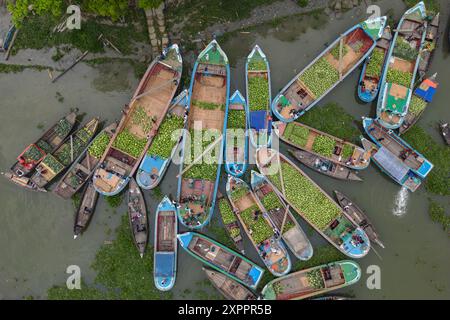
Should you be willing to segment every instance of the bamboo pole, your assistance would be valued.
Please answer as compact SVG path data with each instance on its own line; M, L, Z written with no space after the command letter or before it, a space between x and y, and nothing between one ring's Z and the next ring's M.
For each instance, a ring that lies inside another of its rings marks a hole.
M288 214L290 207L291 206L287 205L285 210L283 219L282 224L280 230L280 235L284 234L283 233L284 226L287 219Z
M152 88L136 96L132 101L133 102L141 98L142 97L147 95L151 93L156 90L160 89L172 82L173 82L173 79L171 79L169 80L157 87Z
M341 81L342 77L342 66L343 50L343 43L344 37L342 34L340 40L339 57L339 78Z
M66 69L56 77L52 80L52 83L56 82L57 80L70 70L84 58L89 52L87 49L80 57L78 57L75 61L75 62Z
M11 50L13 46L16 39L17 35L19 31L19 29L16 29L13 35L13 37L8 47L7 51L5 55L5 60L8 60L11 52Z
M70 139L71 151L71 162L72 162L74 161L73 156L73 135L70 135Z

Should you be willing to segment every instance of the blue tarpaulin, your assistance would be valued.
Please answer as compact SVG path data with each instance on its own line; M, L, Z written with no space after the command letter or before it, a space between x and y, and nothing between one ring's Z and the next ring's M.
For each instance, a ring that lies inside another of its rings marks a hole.
M264 129L268 129L269 133L270 133L271 128L271 124L272 120L268 121L267 112L264 110L259 110L257 111L251 111L250 114L250 128L258 131Z
M422 88L417 88L414 93L419 97L426 101L427 102L431 102L436 91L436 88L430 87L429 86L427 90L420 89Z
M156 276L163 277L172 276L173 274L174 268L175 254L173 253L157 253L155 259L155 268L156 266L155 274Z

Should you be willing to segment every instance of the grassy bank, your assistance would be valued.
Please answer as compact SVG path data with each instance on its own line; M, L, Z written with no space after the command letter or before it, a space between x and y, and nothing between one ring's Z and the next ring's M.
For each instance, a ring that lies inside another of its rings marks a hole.
M26 69L32 69L40 71L48 69L53 71L53 68L45 66L37 65L24 65L10 64L6 64L0 63L0 73L18 73L23 71Z

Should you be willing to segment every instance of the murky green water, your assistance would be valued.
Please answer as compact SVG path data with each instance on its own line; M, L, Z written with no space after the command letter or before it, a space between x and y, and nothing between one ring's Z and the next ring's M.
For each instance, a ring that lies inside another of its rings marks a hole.
M341 190L364 208L379 231L387 249L376 248L383 260L372 252L359 262L364 270L360 283L342 291L363 299L416 298L450 298L450 278L447 271L450 261L450 240L440 226L431 222L427 212L427 194L423 187L408 198L406 213L403 217L394 216L393 207L400 188L372 165L362 173L363 183L339 182L305 169L326 191ZM0 219L0 298L18 298L29 295L44 298L48 286L65 283L67 265L78 264L87 283L93 279L94 274L89 268L97 250L105 240L112 239L120 217L126 211L124 206L113 210L100 200L89 230L75 242L72 238L73 208L71 201L63 201L51 194L36 194L22 190L0 178L0 201L2 208ZM19 74L0 74L0 91L2 98L0 105L0 168L8 168L25 145L37 137L42 131L37 125L42 124L47 127L72 107L77 107L89 117L99 115L111 121L120 117L120 109L129 99L137 83L130 68L120 65L97 69L81 64L52 85L46 72L26 71ZM365 17L362 12L349 12L338 20L321 20L310 28L310 19L291 18L281 26L260 27L247 34L238 34L222 45L232 64L232 90L237 89L244 93L244 58L255 43L261 45L271 62L273 95L305 65L339 34ZM447 53L448 48L443 35L431 69L440 73L440 87L435 99L420 121L420 125L439 140L436 121L450 118L447 106L450 98L450 59ZM210 292L210 288L197 285L204 279L200 263L180 249L175 297L201 297L184 293L187 288L194 293L204 290ZM375 105L361 105L354 96L360 71L355 71L323 101L336 101L356 118L375 114ZM381 290L369 290L366 286L366 267L374 264L381 267ZM175 195L177 167L172 165L161 187L163 193ZM401 1L377 1L384 11L392 7L398 20L404 8ZM156 203L151 195L146 194L152 227ZM246 250L255 261L259 261L247 240ZM326 243L314 234L312 239L314 246ZM448 18L447 10L442 10L442 30ZM64 97L64 102L58 102L57 91ZM443 9L448 4L442 0Z

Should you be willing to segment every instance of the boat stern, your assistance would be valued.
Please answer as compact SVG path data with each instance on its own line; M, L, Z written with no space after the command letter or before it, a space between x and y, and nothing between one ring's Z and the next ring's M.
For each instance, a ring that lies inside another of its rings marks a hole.
M370 250L371 246L370 241L366 233L362 229L358 227L354 231L350 233L346 239L343 239L343 242L340 247L344 253L348 256L352 258L361 258L365 256Z
M345 281L346 285L350 285L355 283L359 281L361 277L361 269L359 265L355 262L350 260L343 260L345 261L340 261L339 264L341 267Z
M183 246L186 250L194 235L194 233L192 232L185 232L181 234L177 234L177 238L182 248Z
M387 16L378 16L380 17L370 18L361 23L361 26L366 33L375 41L376 41L382 37L387 20Z

